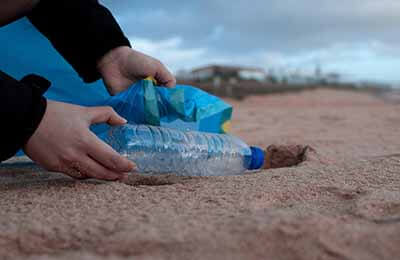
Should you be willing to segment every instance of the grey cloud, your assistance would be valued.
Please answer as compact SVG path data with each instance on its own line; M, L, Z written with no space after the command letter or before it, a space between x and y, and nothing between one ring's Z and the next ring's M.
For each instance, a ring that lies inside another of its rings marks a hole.
M129 35L159 40L168 38L175 35L179 35L184 39L185 47L192 48L206 46L212 50L225 53L247 52L261 50L294 53L310 49L327 47L334 43L351 43L377 40L392 45L400 45L400 37L397 29L400 22L400 3L396 0L339 0L335 1L327 0L255 0L251 1L237 0L169 1L155 1L103 0L104 4L109 7L120 20L125 32ZM218 28L224 28L217 39L215 32Z

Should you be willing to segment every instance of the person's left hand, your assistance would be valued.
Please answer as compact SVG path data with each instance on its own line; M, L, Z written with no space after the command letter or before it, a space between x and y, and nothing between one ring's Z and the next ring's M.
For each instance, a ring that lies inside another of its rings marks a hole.
M99 60L97 64L98 69L108 90L111 95L115 95L123 91L139 80L151 76L156 80L158 84L169 87L174 87L176 83L176 79L160 61L144 54L134 50L129 47L123 46L125 47L119 47L112 50Z

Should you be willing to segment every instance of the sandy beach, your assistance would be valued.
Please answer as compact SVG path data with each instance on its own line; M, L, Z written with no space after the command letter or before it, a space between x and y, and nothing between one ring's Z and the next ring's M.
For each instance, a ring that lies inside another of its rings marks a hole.
M128 183L74 180L61 174L44 172L28 162L17 166L10 164L3 165L0 171L0 259L268 259L400 259L400 105L366 93L322 89L288 94L248 97L242 101L228 100L235 107L232 132L250 144L260 146L298 144L313 147L306 155L306 161L295 167L265 170L241 176L227 177L193 177L161 176L149 177L131 176Z

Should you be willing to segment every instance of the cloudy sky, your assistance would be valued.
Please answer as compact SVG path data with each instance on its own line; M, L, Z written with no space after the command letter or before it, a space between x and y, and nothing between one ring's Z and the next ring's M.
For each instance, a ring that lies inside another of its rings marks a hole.
M101 0L102 3L111 9L135 48L159 59L172 70L187 69L208 64L221 64L254 66L281 71L289 70L310 73L319 63L324 72L339 72L346 78L375 80L393 82L400 82L400 0L200 0L194 1L161 0L143 1L121 0Z

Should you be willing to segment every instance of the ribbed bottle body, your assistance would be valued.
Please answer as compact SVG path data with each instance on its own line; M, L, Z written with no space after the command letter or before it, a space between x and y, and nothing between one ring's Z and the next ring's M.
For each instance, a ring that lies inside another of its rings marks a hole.
M125 125L114 127L109 131L106 141L109 144L119 153L136 163L139 172L144 174L163 173L172 173L183 176L215 176L236 175L241 174L248 169L251 163L251 148L238 138L229 135L221 134L215 134L191 131L182 131L174 129L143 125Z

